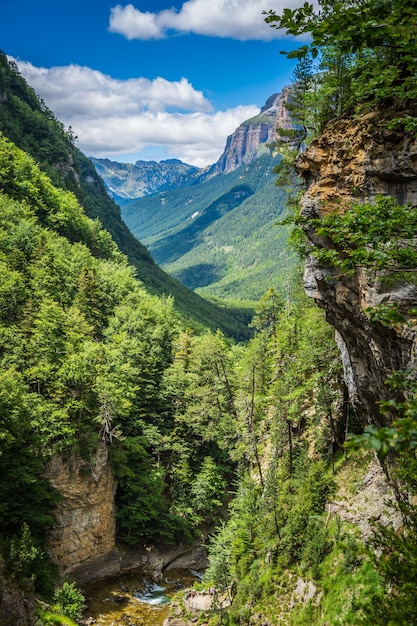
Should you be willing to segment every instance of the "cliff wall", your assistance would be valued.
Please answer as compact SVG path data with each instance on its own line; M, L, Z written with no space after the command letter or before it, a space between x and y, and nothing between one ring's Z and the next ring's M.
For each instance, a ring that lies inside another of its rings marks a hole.
M116 487L116 483L108 461L108 451L105 444L101 442L95 455L88 462L73 454L66 458L56 457L50 462L45 475L54 487L60 491L62 498L55 512L55 522L49 534L45 548L59 568L61 574L65 577L93 560L101 558L115 548L115 530L116 524L114 498Z
M320 266L312 256L306 261L305 289L325 311L328 322L334 326L345 368L345 374L352 401L363 421L381 426L385 424L385 417L381 415L376 400L388 398L389 391L385 382L391 371L416 367L416 333L412 326L400 325L390 328L370 322L364 311L364 307L387 303L398 302L404 311L417 305L417 287L413 283L388 285L378 276L372 276L360 268L351 276L338 276L330 267ZM302 203L303 215L319 217L333 211L342 212L353 203L370 202L379 194L392 196L402 203L417 205L417 138L411 133L388 129L387 124L388 119L381 114L373 113L356 120L341 119L332 125L298 158L297 171L304 177L307 187ZM307 236L313 245L326 248L329 244L313 230L307 230Z
M288 129L292 128L292 123L287 106L290 90L287 86L282 92L272 95L267 101L257 116L242 123L227 139L225 150L215 165L210 169L210 173L226 173L234 170L240 166L248 163L262 154L270 150L269 146L277 137L276 127Z

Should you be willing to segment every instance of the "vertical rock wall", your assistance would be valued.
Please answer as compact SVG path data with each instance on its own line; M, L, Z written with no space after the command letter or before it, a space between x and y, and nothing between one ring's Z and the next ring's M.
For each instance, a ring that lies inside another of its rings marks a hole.
M388 397L389 391L385 381L392 371L416 366L416 334L414 329L407 326L388 328L378 324L371 324L363 311L365 307L398 301L403 309L417 305L417 286L410 283L387 286L380 278L371 277L359 268L352 276L338 276L330 267L322 266L311 256L306 262L305 289L325 311L328 322L335 327L345 369L346 379L352 400L363 420L382 426L386 422L375 401ZM343 119L336 122L314 141L297 162L297 169L306 181L307 189L302 202L302 210L305 215L319 217L331 212L342 212L352 204L372 201L379 194L392 196L402 203L417 205L417 139L414 134L388 129L387 124L388 118L374 112L356 120ZM311 229L306 235L314 245L325 247L329 244Z
M280 93L274 94L269 98L258 116L246 121L237 128L234 133L227 138L225 150L213 168L214 173L225 173L235 170L240 166L248 163L263 153L270 151L269 144L276 140L277 136L276 127L291 129L293 125L287 105L291 90L287 87Z
M115 510L114 499L116 483L108 461L108 451L105 443L100 443L98 450L90 461L81 460L77 455L71 455L67 458L55 457L49 464L45 475L60 492L63 497L55 512L55 522L49 534L45 548L59 568L62 575L67 575L92 559L103 556L111 551L115 545Z

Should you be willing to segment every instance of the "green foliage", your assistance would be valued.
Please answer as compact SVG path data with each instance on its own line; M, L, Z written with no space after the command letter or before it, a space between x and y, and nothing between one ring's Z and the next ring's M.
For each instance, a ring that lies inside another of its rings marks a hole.
M208 456L203 459L201 468L192 485L191 492L191 498L194 506L198 514L205 520L209 520L217 510L223 503L222 501L226 482L223 476L222 468L217 466L212 457Z
M124 443L124 452L123 475L119 469L120 483L116 503L118 508L117 515L120 539L129 544L135 544L139 539L146 538L162 543L168 544L190 539L190 534L183 520L169 512L169 500L164 495L165 486L163 480L163 470L153 460L147 452L144 446L146 439L137 437L131 437Z
M394 198L387 196L377 196L374 203L355 204L342 213L335 212L319 218L299 216L296 223L305 229L312 228L317 235L323 237L332 247L315 248L312 253L320 263L333 266L342 273L351 273L360 266L375 272L384 270L384 280L404 280L413 281L417 259L413 238L416 234L416 222L417 208L410 205L400 205Z
M80 620L82 616L85 599L80 590L76 587L75 583L64 582L62 586L56 590L54 594L52 610L57 613L61 613L74 620Z
M10 571L13 576L21 580L29 578L33 567L33 562L38 558L39 550L34 546L31 533L27 523L23 523L20 536L13 536L9 544L7 559Z
M353 109L359 105L371 106L416 101L417 95L414 78L416 67L415 44L416 31L415 22L416 12L414 3L409 0L362 0L358 2L343 0L332 2L321 0L319 10L315 12L312 5L307 2L297 9L284 9L280 15L271 9L264 20L274 28L283 28L290 35L311 35L311 43L286 54L291 58L297 58L302 62L310 56L318 62L317 80L319 84L318 93L320 115L325 121L331 117Z
M38 614L40 621L38 620L40 626L49 626L52 624L57 624L60 626L77 626L77 623L73 620L65 615L53 613L52 612L39 609Z
M261 297L258 304L255 308L255 315L252 321L252 325L259 331L264 330L268 336L273 336L276 334L280 316L282 315L284 305L282 297L276 293L274 289L270 288L265 295Z
M303 576L312 577L319 581L326 576L325 563L335 549L332 532L326 521L325 504L335 488L330 466L332 432L329 417L340 397L340 365L329 327L324 322L321 312L312 306L302 292L294 288L286 303L271 289L260 301L254 321L258 333L244 351L235 353L236 429L240 436L231 441L231 454L238 460L239 478L235 496L230 504L228 521L220 527L209 548L210 565L205 575L207 583L220 587L233 586L235 595L228 619L230 624L248 623L252 615L257 614L273 619L284 611L278 602L284 601L288 592L286 578L288 570L301 571Z

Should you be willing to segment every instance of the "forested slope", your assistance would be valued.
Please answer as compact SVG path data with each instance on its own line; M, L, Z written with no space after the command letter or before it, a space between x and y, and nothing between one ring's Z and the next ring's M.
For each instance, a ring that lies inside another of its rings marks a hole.
M256 301L271 286L284 291L295 262L294 255L286 244L288 229L277 227L277 223L285 217L287 191L276 187L274 169L280 162L281 156L274 157L264 146L264 155L254 154L250 162L226 173L220 172L178 189L168 189L136 200L122 207L122 214L131 231L146 244L157 262L172 276L204 297L214 297L230 301Z
M100 223L87 218L73 193L57 189L28 155L2 137L0 141L0 262L2 271L0 301L1 373L1 444L0 467L2 476L0 530L3 554L8 572L22 581L36 574L36 587L45 594L56 577L42 547L59 495L42 476L45 464L53 455L75 453L87 460L96 451L99 440L111 447L113 471L120 481L117 494L118 536L130 544L145 536L168 543L191 538L202 520L209 521L225 496L226 477L233 474L233 464L222 450L220 434L202 423L192 428L174 416L181 409L183 396L189 386L191 397L202 387L197 373L206 359L219 358L226 352L226 340L220 335L191 338L191 330L184 331L171 299L149 295L135 278L135 272ZM189 362L189 349L182 345L183 340L202 347L200 357L194 354L192 367ZM200 504L190 502L199 493ZM172 362L177 352L177 366Z
M16 67L9 63L2 53L0 59L0 92L2 96L0 106L0 130L19 147L30 154L48 174L56 185L74 192L89 217L98 218L137 270L137 275L151 293L173 295L176 307L189 322L200 327L221 328L229 335L240 339L248 337L247 323L250 318L250 311L240 309L228 310L224 307L214 305L193 293L160 269L147 250L131 233L120 217L120 208L108 197L103 183L90 160L75 146L72 131L66 132L54 115L36 95L19 74Z

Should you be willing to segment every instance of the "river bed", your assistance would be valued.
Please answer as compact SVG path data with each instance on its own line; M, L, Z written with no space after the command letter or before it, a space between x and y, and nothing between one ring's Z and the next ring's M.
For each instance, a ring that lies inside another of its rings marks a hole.
M131 573L101 582L86 586L83 591L87 607L83 617L85 623L100 626L161 626L168 615L172 596L180 590L193 585L195 581L199 579L199 573L182 570L171 570L165 573L161 581L157 583L148 579L141 569Z

